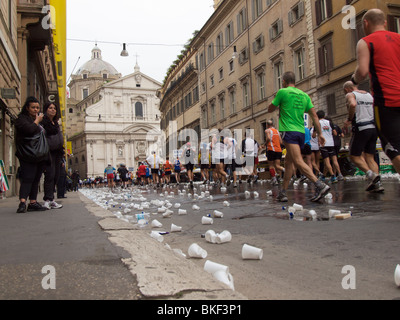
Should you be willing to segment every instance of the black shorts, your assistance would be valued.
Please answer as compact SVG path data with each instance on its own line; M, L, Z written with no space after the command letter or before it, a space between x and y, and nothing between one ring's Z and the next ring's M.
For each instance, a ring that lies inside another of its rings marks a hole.
M227 162L231 162L232 163L228 163L227 166L228 167L230 167L233 173L234 172L235 172L238 167L239 167L236 163L235 159L231 159Z
M376 152L376 144L378 136L376 129L366 129L358 132L354 132L351 139L349 148L351 156L361 156L363 152L374 155Z
M320 150L320 154L321 152L322 159L330 158L331 157L336 156L336 152L335 147L321 147Z
M210 168L210 165L208 164L201 164L200 167L202 170L205 170Z
M184 165L186 166L185 167L187 171L193 171L194 165L195 164L189 163Z
M305 156L311 155L312 153L311 146L309 144L305 144L301 150L301 154Z
M379 106L375 106L375 118L378 135L381 141L382 147L388 157L392 160L398 156L400 156L400 129L399 131L400 123L400 107L386 107L377 105Z
M153 169L152 167L151 172L153 174L157 174L158 176L159 170L160 169Z
M268 161L270 161L281 160L282 158L282 152L277 152L269 150L268 152L267 150L267 157Z
M167 176L171 175L171 171L165 171L165 175Z

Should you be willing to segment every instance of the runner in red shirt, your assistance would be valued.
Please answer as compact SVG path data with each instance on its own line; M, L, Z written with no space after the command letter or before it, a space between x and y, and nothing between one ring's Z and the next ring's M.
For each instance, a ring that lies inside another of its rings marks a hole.
M366 37L360 40L357 46L358 62L358 66L352 78L352 82L356 85L364 80L369 73L372 85L372 93L374 98L375 112L375 119L376 125L383 149L391 160L397 172L400 173L400 68L400 34L390 32L385 29L387 22L385 18L385 14L380 9L371 9L363 16L363 24Z
M142 163L140 163L138 171L139 174L138 179L139 177L141 181L141 185L143 185L145 181L146 177L146 166Z

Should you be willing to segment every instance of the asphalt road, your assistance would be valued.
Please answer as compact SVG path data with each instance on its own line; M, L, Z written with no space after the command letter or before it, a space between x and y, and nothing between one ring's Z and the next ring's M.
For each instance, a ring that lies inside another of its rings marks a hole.
M275 200L278 189L265 182L260 182L251 185L244 183L234 190L231 185L225 194L217 188L206 188L196 183L194 192L182 185L155 190L151 188L142 189L142 195L148 201L158 199L181 204L181 209L187 209L188 215L177 215L178 209L172 207L174 214L169 218L164 218L159 214L150 216L163 224L163 230L169 231L171 223L182 227L182 232L166 234L164 240L171 248L180 249L187 255L189 245L196 243L208 252L207 259L190 259L202 268L206 260L210 260L228 266L233 277L235 290L252 300L263 299L308 299L313 300L324 299L374 299L391 300L400 298L400 290L394 283L394 270L400 262L400 243L399 239L400 213L398 202L400 191L400 182L396 179L384 180L385 194L371 194L364 191L365 181L347 181L332 185L332 201L324 200L316 204L307 200L312 194L312 188L299 187L288 192L289 202L283 205ZM287 212L282 207L287 208L295 203L302 205L305 210L316 210L319 219L315 221L284 220L276 217L277 213ZM232 234L232 239L229 243L217 244L209 243L202 236L210 229L218 233L227 230ZM263 249L263 260L243 260L240 254L244 243ZM353 215L351 219L341 221L328 218L329 209L336 209L345 212L351 211ZM224 213L223 218L214 218L213 225L202 225L201 217L212 213L215 209ZM208 190L213 197L212 201L206 197L199 200L187 197L187 193L200 194ZM157 209L152 206L144 212L156 213ZM178 190L186 190L186 195L178 195ZM267 195L267 190L273 190L273 196ZM194 204L200 207L200 210L192 210ZM121 211L118 205L110 211ZM231 206L225 207L223 201L228 201ZM254 191L259 193L259 197L254 198ZM246 197L245 191L249 191L251 195ZM167 190L169 197L165 195Z

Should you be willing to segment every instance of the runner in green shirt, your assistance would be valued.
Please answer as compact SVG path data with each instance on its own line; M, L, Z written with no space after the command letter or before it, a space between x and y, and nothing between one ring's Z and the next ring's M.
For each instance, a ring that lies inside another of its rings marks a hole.
M322 134L318 118L309 96L299 89L295 88L295 74L292 72L286 72L283 76L283 82L282 80L283 89L279 90L275 98L268 108L268 112L273 112L279 107L280 113L279 126L279 130L282 134L282 139L287 151L285 159L285 170L284 181L277 200L281 202L287 202L288 200L286 193L295 168L299 169L302 174L315 184L316 195L309 200L316 202L323 198L329 192L330 187L319 180L314 174L312 170L304 161L301 153L301 149L305 143L304 113L308 113L313 121L317 133L320 146L325 145L325 140Z

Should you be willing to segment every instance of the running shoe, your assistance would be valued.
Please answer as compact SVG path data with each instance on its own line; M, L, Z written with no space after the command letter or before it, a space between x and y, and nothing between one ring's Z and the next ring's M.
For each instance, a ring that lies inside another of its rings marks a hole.
M26 203L24 202L20 202L19 207L18 205L17 213L25 213L27 210Z
M51 209L60 209L64 206L63 205L56 203L58 202L52 201L51 200L50 205Z
M330 180L330 181L333 185L333 183L338 183L338 181L336 177L337 176L332 176Z
M279 195L277 196L277 200L280 202L288 202L288 200L287 196L285 192L280 191Z
M329 192L331 188L327 185L325 183L321 183L321 185L320 186L316 185L316 192L314 197L310 199L310 201L315 202L316 202L323 198Z
M342 174L340 174L337 176L337 180L340 181L344 181L344 178Z
M44 211L48 210L48 209L41 205L37 202L33 203L30 203L28 206L27 210L28 212L37 211Z
M51 210L51 206L50 201L45 201L43 205L43 207L47 209L47 210Z
M254 183L256 183L257 182L259 177L257 176L259 175L255 175L254 178Z
M373 177L370 179L368 179L370 182L366 190L367 191L374 191L376 187L376 186L381 180L381 176L374 173L373 172Z
M375 184L375 188L370 192L377 193L383 193L385 190L383 186L381 181L379 181Z

